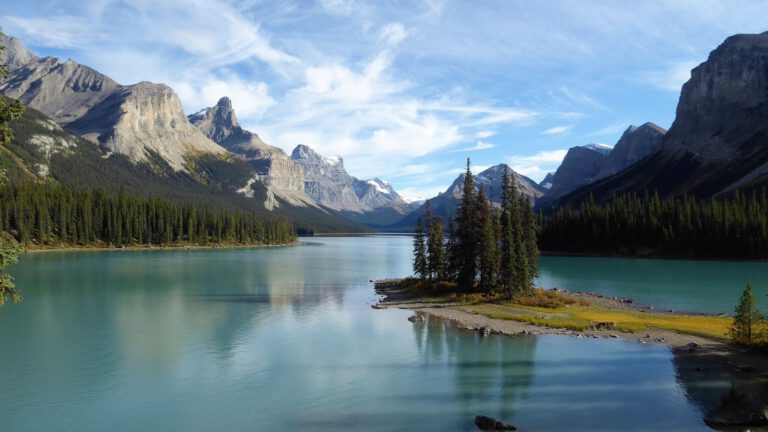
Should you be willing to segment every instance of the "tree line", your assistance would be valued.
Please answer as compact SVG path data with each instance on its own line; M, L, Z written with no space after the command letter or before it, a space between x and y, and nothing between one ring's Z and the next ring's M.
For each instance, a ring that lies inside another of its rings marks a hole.
M640 196L635 193L612 197L606 204L598 205L591 195L576 209L565 207L558 209L547 219L541 218L542 228L538 242L542 250L555 252L598 253L637 255L647 254L720 258L768 258L768 195L764 187L760 192L755 191L748 196L736 191L731 197L705 200L689 196L661 198L658 194Z
M234 245L285 244L293 242L297 237L294 227L284 219L259 217L251 213L240 211L218 210L190 204L180 205L157 197L147 197L125 193L111 194L102 189L71 190L49 183L38 184L24 183L0 187L0 231L9 232L20 244L36 246L112 246L116 247L149 245L158 246L187 245Z
M447 242L443 221L430 213L428 205L425 216L418 219L413 245L413 271L423 281L454 283L457 291L466 292L503 293L510 296L529 293L533 290L533 280L538 270L537 221L530 200L519 195L514 177L505 171L502 183L502 201L500 206L493 206L482 187L476 188L468 159L462 190L463 195L455 216L449 219Z

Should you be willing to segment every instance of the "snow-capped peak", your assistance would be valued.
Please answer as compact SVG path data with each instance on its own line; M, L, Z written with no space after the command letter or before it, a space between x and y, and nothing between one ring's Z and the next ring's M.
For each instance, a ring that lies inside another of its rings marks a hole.
M383 180L377 178L373 178L366 181L369 185L373 187L376 191L381 193L388 194L392 192L391 185L387 182Z
M338 155L334 156L324 157L323 160L326 164L333 165L339 165L343 159L339 156Z
M591 143L593 144L588 144L583 146L583 148L586 148L606 155L610 153L613 149L613 147L605 144L599 143Z

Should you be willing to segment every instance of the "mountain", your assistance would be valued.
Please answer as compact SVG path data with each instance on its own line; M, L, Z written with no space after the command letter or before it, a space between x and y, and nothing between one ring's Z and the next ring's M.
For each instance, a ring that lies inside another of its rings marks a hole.
M454 214L463 196L463 185L465 174L460 174L454 181L447 190L428 200L399 221L386 227L385 230L398 231L404 231L411 230L416 226L418 218L424 214L428 205L432 213L446 221ZM545 193L546 189L527 177L518 174L506 164L500 164L491 167L474 176L476 192L481 187L492 202L496 204L501 204L501 198L504 172L508 170L515 179L518 192L523 196L535 201Z
M599 146L593 144L589 145L573 147L569 149L560 165L550 180L551 187L547 189L545 196L540 202L549 202L597 179L598 175L607 163L612 149L606 146Z
M393 189L390 184L380 179L360 180L348 174L344 166L344 161L340 156L324 157L306 145L299 145L292 151L291 158L302 167L304 174L304 191L321 205L336 210L345 217L358 222L373 226L385 225L397 221L414 208Z
M30 107L22 118L12 124L16 137L11 145L2 148L3 165L15 180L24 181L46 179L73 188L95 187L162 196L177 201L256 212L266 216L283 216L296 223L300 231L365 231L364 226L343 219L329 210L314 206L296 206L284 198L273 196L270 186L263 182L254 164L214 142L199 129L190 123L175 92L168 86L146 82L125 86L90 68L70 60L63 62L53 57L39 58L26 49L19 39L6 37L0 33L0 43L8 47L6 59L12 75L0 84L0 94L21 100ZM278 207L280 211L268 212Z
M554 178L554 172L549 172L545 177L538 185L545 189L550 189L552 186L552 182Z
M677 107L675 120L655 151L639 162L616 174L572 193L562 198L562 204L574 205L591 194L601 201L614 193L656 191L662 195L676 195L689 194L704 198L723 195L740 188L747 190L768 185L768 49L768 33L732 35L711 52L707 60L692 70L690 79L683 86Z
M188 117L189 121L206 135L210 139L234 154L250 163L254 168L257 175L253 180L263 182L267 189L267 198L264 205L270 209L280 204L276 198L282 199L295 206L317 206L316 202L304 192L304 173L302 167L281 149L264 143L257 134L244 129L240 126L229 97L222 97L214 107L206 108Z
M545 179L550 185L547 192L536 204L537 208L548 209L557 203L559 198L573 191L619 172L636 163L659 147L666 131L653 123L648 122L640 126L629 126L622 135L614 147L601 144L591 144L579 147L574 147L569 150L559 168L552 176Z

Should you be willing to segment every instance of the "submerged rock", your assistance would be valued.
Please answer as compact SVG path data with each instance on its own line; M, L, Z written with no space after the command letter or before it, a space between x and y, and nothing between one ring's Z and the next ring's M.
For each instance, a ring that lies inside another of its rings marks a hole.
M475 419L475 424L480 430L513 431L517 430L517 428L509 424L502 422L490 417L479 415Z
M479 333L484 337L488 336L492 333L492 329L488 326L483 326L478 329Z
M425 320L425 318L423 314L415 314L409 317L408 316L408 321L413 322L411 323L424 322Z

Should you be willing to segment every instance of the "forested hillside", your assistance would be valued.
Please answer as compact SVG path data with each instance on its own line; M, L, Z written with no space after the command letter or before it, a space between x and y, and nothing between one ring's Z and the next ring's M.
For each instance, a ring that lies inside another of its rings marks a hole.
M295 228L283 218L264 218L248 212L209 208L190 204L179 205L164 199L147 197L122 192L113 196L103 189L87 189L74 191L49 184L28 184L20 186L7 186L0 189L0 231L7 231L27 247L128 246L237 245L260 245L289 244L296 240Z

